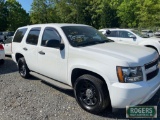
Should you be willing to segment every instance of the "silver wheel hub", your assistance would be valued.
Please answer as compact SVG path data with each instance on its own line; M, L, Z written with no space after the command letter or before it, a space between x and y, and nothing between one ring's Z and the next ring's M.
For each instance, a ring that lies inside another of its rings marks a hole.
M91 89L87 89L86 92L87 99L88 98L93 98L93 91Z

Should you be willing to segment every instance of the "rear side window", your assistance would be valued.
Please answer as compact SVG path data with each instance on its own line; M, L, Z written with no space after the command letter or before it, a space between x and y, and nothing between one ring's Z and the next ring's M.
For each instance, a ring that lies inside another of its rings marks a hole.
M22 28L24 29L18 29L14 37L13 42L18 42L19 44L22 40L27 30L27 28Z
M106 35L108 36L106 37L118 37L118 31L111 31L111 33Z
M26 41L27 44L36 45L37 45L40 32L41 28L39 27L35 27L37 28L32 28L29 33Z

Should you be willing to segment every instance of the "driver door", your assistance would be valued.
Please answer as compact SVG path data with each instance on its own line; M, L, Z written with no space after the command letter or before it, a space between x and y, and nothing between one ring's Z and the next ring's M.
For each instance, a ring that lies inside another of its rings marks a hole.
M61 36L59 34L57 30L51 27L46 27L43 32L43 34L41 42L39 47L38 48L38 60L39 68L40 68L38 72L41 74L53 79L57 80L61 82L65 82L67 78L67 55L65 51L67 49L65 48L62 50L58 49L60 48L47 47L45 44L47 40L58 40L62 42L61 40Z

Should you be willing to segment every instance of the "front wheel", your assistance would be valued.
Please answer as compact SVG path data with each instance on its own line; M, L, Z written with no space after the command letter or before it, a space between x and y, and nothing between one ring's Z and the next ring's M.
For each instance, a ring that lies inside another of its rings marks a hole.
M91 75L87 75L87 74L79 77L76 81L74 85L74 93L77 101L80 106L87 111L91 113L95 113L95 114L100 112L103 111L106 107L110 105L110 101L108 89L106 87L105 83L98 78L95 77Z
M29 72L30 72L24 58L20 58L18 61L18 67L20 75L24 78L28 78L30 76Z

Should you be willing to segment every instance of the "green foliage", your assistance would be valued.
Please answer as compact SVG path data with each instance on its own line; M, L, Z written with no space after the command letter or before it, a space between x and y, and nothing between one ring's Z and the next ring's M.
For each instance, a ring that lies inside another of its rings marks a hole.
M118 12L117 10L118 16L119 17L121 21L120 20L121 24L121 27L137 27L137 23L136 18L137 15L135 13L137 12L135 12L137 9L136 5L136 1L134 0L129 0L131 1L127 0L124 0L120 5L119 7L118 5Z
M26 12L16 0L0 0L0 31L5 30L13 30L17 29L17 27L26 25L30 23L34 24L47 23L75 23L86 24L96 27L94 28L119 27L141 27L145 28L154 27L159 27L160 25L160 0L33 0L32 7L30 11L30 15L26 13Z
M54 7L54 0L33 0L32 6L30 14L31 18L31 22L35 24L36 23L46 23L55 22L56 20L55 12Z
M0 31L3 31L8 30L13 31L17 29L18 27L26 25L30 23L30 19L29 15L16 0L0 0Z
M19 3L20 2L18 2L15 0L7 0L6 3L7 8L8 12L7 20L8 22L8 27L7 29L11 31L13 31L17 29L17 28L21 26L28 25L30 22L30 18L28 13L26 13L26 12Z
M120 18L121 26L124 27L146 27L144 28L159 26L160 24L160 0L123 0L123 1L120 5L117 10L118 16Z
M139 10L140 11L136 11L137 15L137 19L139 20L139 27L151 27L160 25L160 0L140 0L142 1L137 0L137 7Z
M5 0L0 0L0 31L4 31L7 27L7 18L8 12L7 8L5 4Z

